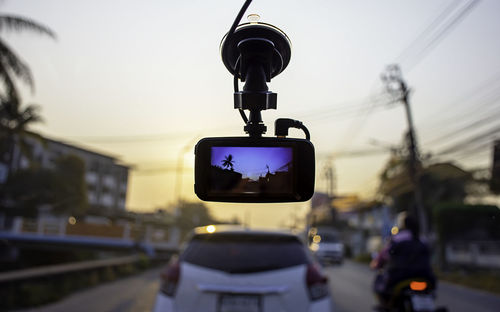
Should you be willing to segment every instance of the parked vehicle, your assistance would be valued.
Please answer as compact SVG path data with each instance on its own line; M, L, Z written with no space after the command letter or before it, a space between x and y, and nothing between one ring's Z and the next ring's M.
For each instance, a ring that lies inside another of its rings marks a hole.
M309 247L319 261L324 264L329 263L333 263L342 264L344 257L344 245L339 239L337 234L333 232L318 232L310 237L311 241Z
M227 226L209 226L195 229L183 248L178 258L172 259L161 275L161 287L155 303L154 311L227 312L307 311L311 312L332 311L333 305L327 279L305 246L295 234L285 232L249 230L241 227Z

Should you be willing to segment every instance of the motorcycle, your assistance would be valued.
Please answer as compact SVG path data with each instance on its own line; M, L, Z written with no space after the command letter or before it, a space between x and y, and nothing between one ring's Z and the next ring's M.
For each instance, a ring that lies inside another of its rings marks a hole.
M421 278L413 278L411 279L404 280L395 285L392 291L391 295L386 303L386 305L377 307L375 310L379 312L447 312L446 307L441 307L437 308L435 302L436 297L434 288L428 280Z

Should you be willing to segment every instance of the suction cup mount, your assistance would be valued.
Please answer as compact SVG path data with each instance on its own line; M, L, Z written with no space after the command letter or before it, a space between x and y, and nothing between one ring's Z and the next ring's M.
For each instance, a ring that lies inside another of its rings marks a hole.
M239 25L233 34L226 34L221 43L220 47L223 63L231 74L245 83L242 91L234 92L234 108L239 109L249 110L250 114L248 122L244 129L250 136L260 136L266 132L266 126L262 123L261 111L268 109L277 109L277 94L268 90L267 83L274 77L281 73L288 65L291 55L291 44L286 34L276 27L270 24L253 22Z

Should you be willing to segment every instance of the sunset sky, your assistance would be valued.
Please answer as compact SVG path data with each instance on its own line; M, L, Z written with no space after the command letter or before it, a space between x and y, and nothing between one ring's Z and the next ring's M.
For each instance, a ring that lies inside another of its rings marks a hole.
M288 147L222 147L213 147L211 154L211 164L223 167L223 163L228 155L232 156L231 161L235 171L243 174L243 178L247 177L256 180L260 177L265 175L268 171L274 173L277 171L287 171L282 168L292 161L292 148Z
M340 1L254 0L246 14L259 13L263 22L271 23L284 31L292 42L292 58L287 69L271 81L268 88L278 94L278 110L262 112L269 136L273 134L274 119L281 117L300 119L309 129L317 154L317 191L325 190L324 168L329 160L336 171L336 191L341 194L358 193L367 198L376 191L378 175L389 156L389 152L348 158L350 152L388 148L401 142L406 125L403 107L382 96L384 88L379 76L388 64L398 62L412 91L411 102L422 152L433 154L437 160L453 160L467 168L490 167L491 151L489 141L499 137L500 131L492 131L485 144L464 143L456 153L448 151L450 147L499 126L493 122L479 122L488 116L499 115L500 79L500 1L442 0L348 0ZM35 78L36 90L22 89L25 103L38 103L45 122L32 127L44 135L113 155L131 166L127 204L128 209L146 211L174 203L175 167L180 156L185 164L181 198L195 199L193 188L193 152L196 141L206 136L244 136L242 119L234 108L232 78L219 57L219 43L231 25L243 2L234 0L190 1L122 1L5 0L0 3L0 12L29 17L48 26L57 33L57 41L30 33L0 33L7 42L31 67ZM291 214L303 215L309 207L308 202L296 204L251 205L210 203L211 211L220 218L248 217L253 226L281 226L287 224ZM303 137L302 132L293 130L291 136Z

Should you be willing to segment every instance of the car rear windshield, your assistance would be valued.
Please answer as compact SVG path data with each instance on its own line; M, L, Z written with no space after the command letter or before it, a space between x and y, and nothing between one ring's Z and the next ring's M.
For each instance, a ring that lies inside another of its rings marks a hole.
M190 241L181 257L181 261L185 261L192 264L231 273L249 273L280 269L310 263L309 257L304 246L297 238L292 236L260 235L209 234L196 236Z
M320 234L319 234L321 238L321 242L331 243L335 243L339 242L337 235L330 233L322 233Z

